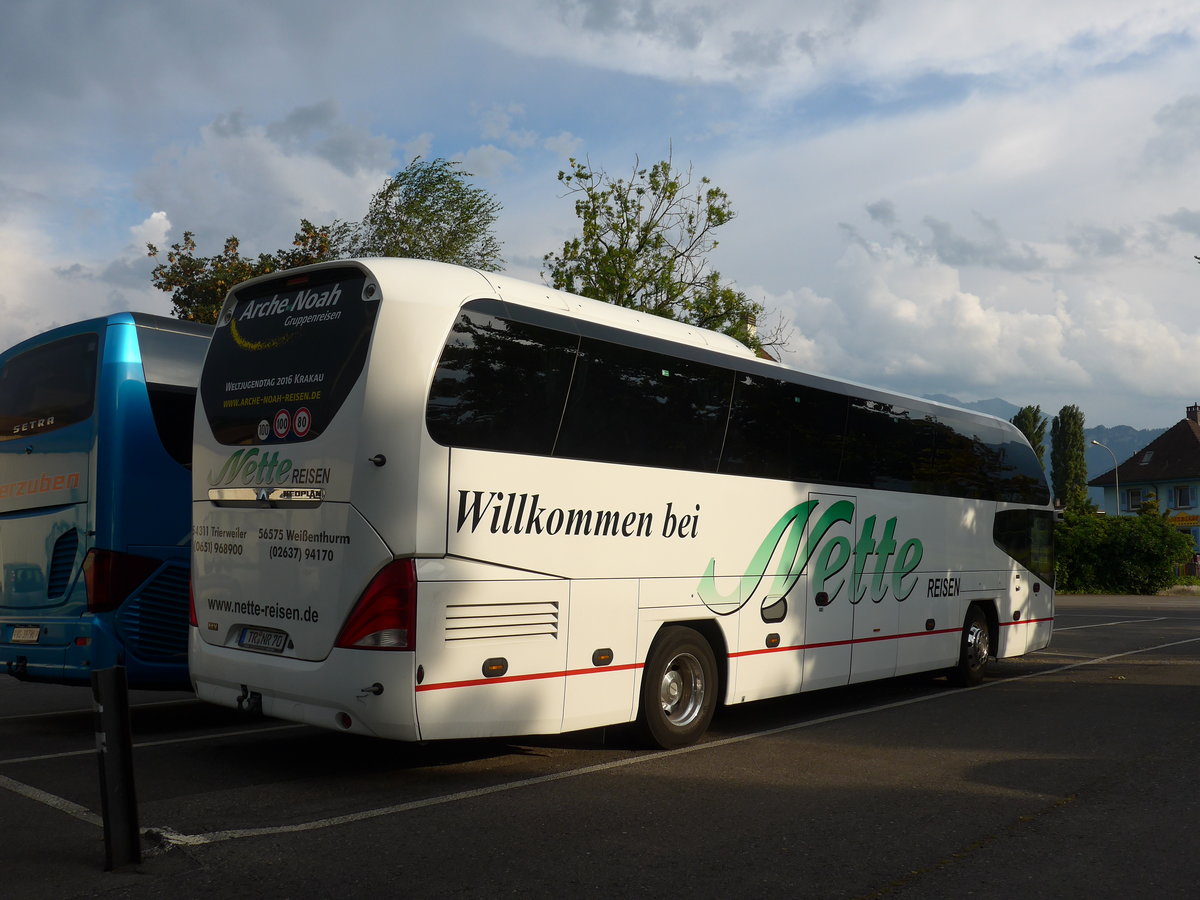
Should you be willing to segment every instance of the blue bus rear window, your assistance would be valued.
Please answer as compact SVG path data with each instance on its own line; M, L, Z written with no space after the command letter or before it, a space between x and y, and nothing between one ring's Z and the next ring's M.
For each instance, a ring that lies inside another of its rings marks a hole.
M85 333L62 339L30 350L8 360L0 371L0 440L11 440L47 432L86 420L92 415L96 385L99 336L93 333Z

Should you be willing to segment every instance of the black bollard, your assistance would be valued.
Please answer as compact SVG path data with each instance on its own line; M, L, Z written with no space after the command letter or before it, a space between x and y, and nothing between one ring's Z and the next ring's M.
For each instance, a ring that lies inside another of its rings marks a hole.
M124 665L92 672L92 687L96 721L96 731L106 855L105 871L142 862L132 759L132 744L126 671Z

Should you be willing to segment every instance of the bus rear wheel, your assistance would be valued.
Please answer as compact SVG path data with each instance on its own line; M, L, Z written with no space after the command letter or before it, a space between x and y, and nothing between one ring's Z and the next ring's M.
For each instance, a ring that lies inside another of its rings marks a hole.
M646 739L653 745L663 749L673 749L690 745L698 740L710 724L717 701L717 669L714 655L708 642L695 630L681 626L669 626L662 631L653 645L643 673L640 703L639 724Z
M960 653L958 663L949 673L951 683L961 687L975 686L982 683L986 664L991 653L991 633L987 617L978 606L972 605L968 610L964 624L960 644Z

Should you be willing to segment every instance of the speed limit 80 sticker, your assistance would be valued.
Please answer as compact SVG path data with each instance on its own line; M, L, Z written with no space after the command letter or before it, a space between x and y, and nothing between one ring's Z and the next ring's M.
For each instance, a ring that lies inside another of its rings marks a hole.
M305 437L308 433L311 427L312 421L310 412L306 407L302 407L295 412L292 418L291 428L294 435L299 438Z

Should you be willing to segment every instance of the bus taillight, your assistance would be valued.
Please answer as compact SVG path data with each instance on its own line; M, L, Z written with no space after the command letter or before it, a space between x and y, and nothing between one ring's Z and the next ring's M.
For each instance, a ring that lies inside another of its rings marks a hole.
M341 631L336 643L338 648L386 650L415 650L416 622L416 579L414 562L410 559L401 559L388 564L374 577L359 599Z
M115 551L92 548L86 555L82 567L86 591L88 611L92 613L108 612L114 610L162 564L162 560Z

